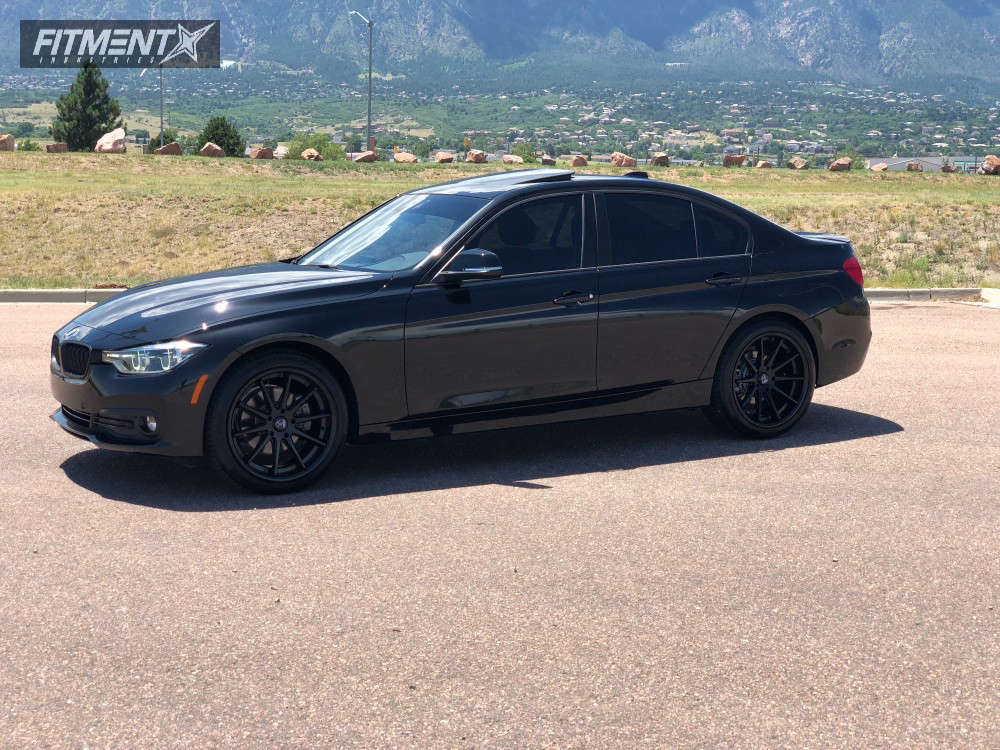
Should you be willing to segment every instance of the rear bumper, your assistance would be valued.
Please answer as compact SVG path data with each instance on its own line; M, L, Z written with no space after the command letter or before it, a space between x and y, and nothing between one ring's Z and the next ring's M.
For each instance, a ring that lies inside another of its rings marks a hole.
M870 346L872 335L869 303L863 295L859 295L811 319L817 345L818 364L817 373L817 387L828 385L853 375L862 369Z

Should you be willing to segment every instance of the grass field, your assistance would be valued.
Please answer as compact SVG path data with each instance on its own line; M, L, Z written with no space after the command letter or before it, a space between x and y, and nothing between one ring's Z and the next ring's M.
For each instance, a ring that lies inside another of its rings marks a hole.
M317 243L354 217L395 194L425 184L496 170L498 166L365 165L188 157L0 152L0 197L6 210L0 242L0 287L40 287L129 285L181 274L296 255ZM840 232L853 238L870 286L1000 286L1000 179L962 175L839 173L709 168L668 168L653 170L656 178L688 185L725 197L793 229ZM597 166L586 171L611 173L624 171Z

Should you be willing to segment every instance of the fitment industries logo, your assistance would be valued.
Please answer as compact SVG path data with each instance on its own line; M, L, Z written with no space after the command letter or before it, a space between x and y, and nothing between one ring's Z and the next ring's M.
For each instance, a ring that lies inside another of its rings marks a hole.
M220 64L220 25L218 20L123 20L119 21L41 20L20 20L20 68L46 68L77 67L89 59L104 68L146 68L160 66L170 68L218 68Z

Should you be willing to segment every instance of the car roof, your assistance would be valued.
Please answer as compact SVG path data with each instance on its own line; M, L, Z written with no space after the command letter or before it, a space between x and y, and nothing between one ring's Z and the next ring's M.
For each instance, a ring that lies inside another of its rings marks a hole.
M497 172L419 188L413 192L423 194L450 194L492 199L568 187L579 189L623 188L663 190L706 198L719 203L719 198L692 188L649 178L647 173L638 171L619 176L607 175L583 175L570 170L538 168Z

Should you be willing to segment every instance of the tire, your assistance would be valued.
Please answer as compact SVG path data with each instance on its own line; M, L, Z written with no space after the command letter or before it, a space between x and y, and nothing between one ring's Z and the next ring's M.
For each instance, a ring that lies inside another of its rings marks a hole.
M248 358L236 364L225 376L213 395L206 418L205 435L206 455L214 466L236 482L258 493L268 494L294 492L316 481L330 465L346 438L349 414L343 390L328 368L313 358L291 351L279 350Z
M816 379L816 366L811 347L800 332L790 324L774 320L764 320L741 331L728 343L720 358L713 385L711 404L704 410L712 422L747 437L758 439L772 438L786 433L805 415L812 400Z

